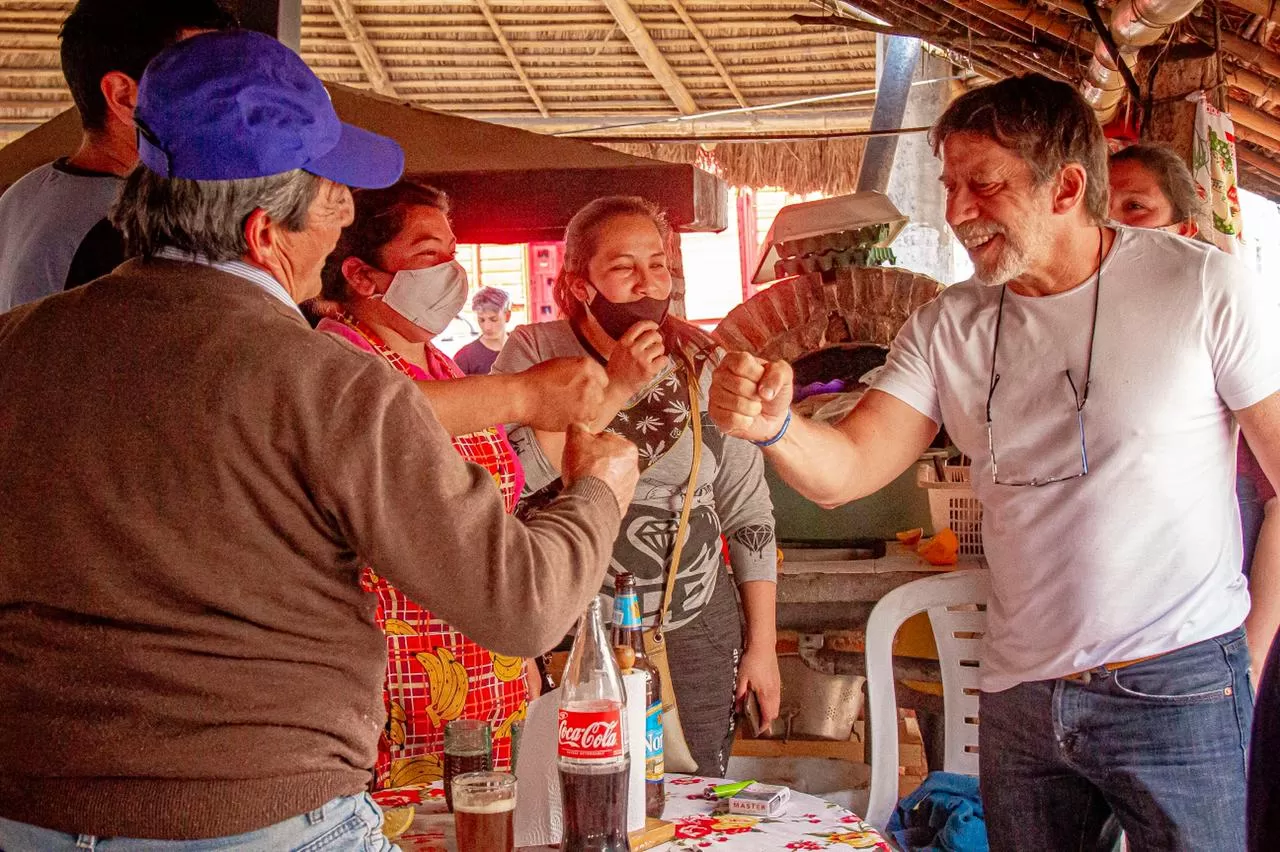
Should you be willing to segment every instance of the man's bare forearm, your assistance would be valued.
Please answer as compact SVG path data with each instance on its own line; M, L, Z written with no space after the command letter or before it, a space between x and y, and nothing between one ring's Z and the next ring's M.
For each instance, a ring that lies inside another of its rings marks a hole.
M766 458L785 481L802 495L825 508L834 508L877 491L899 476L928 446L938 429L937 425L896 398L877 391L869 391L856 408L836 426L819 423L793 414L791 423L782 439L764 450Z

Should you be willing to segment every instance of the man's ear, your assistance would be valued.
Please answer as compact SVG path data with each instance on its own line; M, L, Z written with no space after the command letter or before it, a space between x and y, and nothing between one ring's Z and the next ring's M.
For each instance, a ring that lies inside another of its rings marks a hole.
M1177 233L1181 236L1193 239L1199 234L1199 228L1198 224L1194 218L1189 218L1178 225Z
M1069 163L1061 169L1056 182L1053 199L1053 209L1055 213L1064 214L1084 204L1088 177L1084 167L1077 163Z
M255 208L245 220L243 231L247 247L247 259L259 266L270 268L276 258L276 231L275 224L267 212L261 208Z
M344 277L352 291L363 297L369 297L379 293L379 283L375 278L373 267L356 257L351 256L342 261L341 270Z
M111 119L126 127L132 128L137 99L137 82L123 72L111 71L103 75L100 81L100 90L105 100L108 114Z

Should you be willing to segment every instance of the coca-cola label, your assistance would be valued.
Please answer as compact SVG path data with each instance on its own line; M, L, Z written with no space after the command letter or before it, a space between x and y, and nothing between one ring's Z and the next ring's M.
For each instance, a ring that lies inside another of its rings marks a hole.
M577 711L563 707L559 709L558 724L558 755L571 760L615 760L624 756L624 745L622 741L621 708L616 705L600 711Z

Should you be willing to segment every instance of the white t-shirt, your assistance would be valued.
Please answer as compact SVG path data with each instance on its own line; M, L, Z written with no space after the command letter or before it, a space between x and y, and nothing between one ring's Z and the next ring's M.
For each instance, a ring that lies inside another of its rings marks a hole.
M993 578L981 686L986 692L1176 649L1237 628L1249 610L1234 485L1237 427L1230 411L1254 405L1280 388L1280 308L1243 264L1221 251L1154 230L1121 229L1102 266L1100 290L1095 277L1066 292L1045 297L1005 296L996 371L1001 376L992 398L993 443L1002 482L1070 475L1080 471L1080 431L1067 369L1081 394L1096 294L1098 315L1088 395L1083 414L1088 476L1036 487L994 485L985 416L1000 288L969 282L953 286L914 314L899 333L876 386L946 427L953 442L973 460L972 483L984 507L984 548Z

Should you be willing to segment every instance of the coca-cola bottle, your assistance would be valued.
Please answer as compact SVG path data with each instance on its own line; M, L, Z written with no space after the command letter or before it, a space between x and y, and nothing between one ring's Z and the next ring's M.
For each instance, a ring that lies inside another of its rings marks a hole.
M564 822L561 852L631 852L627 831L628 784L630 768L625 712L625 689L601 619L600 602L597 596L579 622L564 676L558 722L558 761Z
M645 744L645 786L646 816L661 819L665 804L661 677L659 671L651 664L644 651L643 630L640 608L633 575L623 572L616 575L613 623L613 643L615 647L629 647L634 653L633 669L647 673Z

